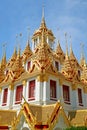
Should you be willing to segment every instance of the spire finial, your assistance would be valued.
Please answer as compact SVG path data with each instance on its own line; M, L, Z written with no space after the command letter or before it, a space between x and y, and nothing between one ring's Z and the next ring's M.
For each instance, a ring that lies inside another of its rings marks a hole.
M80 43L81 49L81 59L85 58L84 57L84 44L82 43Z
M44 14L44 4L42 7L42 19L40 27L42 28L46 27L45 19Z
M67 45L67 33L65 31L65 41Z
M28 41L30 41L30 29L31 28L27 27L27 33Z
M27 35L28 39L27 37L28 41L27 39L27 45L29 45L30 41L30 28L28 26L27 31Z
M57 28L58 34L58 44L60 40L59 32L59 28Z
M70 37L70 54L72 51L72 43L71 34Z
M44 7L45 7L43 2L42 9L42 19L44 19Z
M3 43L2 47L3 45L3 56L7 55L6 54L6 47L7 43Z
M16 34L16 46L18 43L18 34Z
M3 43L3 61L5 64L6 60L6 47L7 43Z
M65 33L65 37L66 47L66 57L68 57L68 50L67 39L67 33Z

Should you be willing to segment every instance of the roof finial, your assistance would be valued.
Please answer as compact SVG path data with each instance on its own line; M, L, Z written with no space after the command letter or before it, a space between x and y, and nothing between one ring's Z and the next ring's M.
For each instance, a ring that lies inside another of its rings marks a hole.
M22 33L19 34L20 38L20 43L18 44L22 44Z
M70 37L70 54L72 51L72 43L71 34Z
M3 58L7 59L6 58L6 47L7 43L3 43Z
M27 36L28 38L27 43L29 46L30 40L30 28L28 26L27 31Z
M67 33L65 31L65 41L67 45Z
M42 11L42 19L44 19L44 7L45 7L43 2Z
M57 28L58 34L58 44L60 40L59 32L59 28Z
M44 4L42 7L42 19L40 27L42 28L46 27L46 25L44 15Z
M18 43L18 34L16 34L16 46Z
M20 56L21 48L20 50L20 46L19 44L18 53L17 57L19 58Z
M84 57L84 44L82 43L80 43L81 51L81 59L85 58Z
M65 33L65 37L66 45L66 57L68 57L68 50L67 39L67 33Z

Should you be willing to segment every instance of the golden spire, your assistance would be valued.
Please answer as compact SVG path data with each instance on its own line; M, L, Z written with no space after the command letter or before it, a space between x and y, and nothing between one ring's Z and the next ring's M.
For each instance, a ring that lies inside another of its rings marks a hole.
M7 63L6 58L6 53L5 50L2 58L1 64L3 71L5 68Z
M2 59L5 65L6 62L6 43L4 43L3 46L3 57Z
M4 79L5 77L4 72L2 67L3 67L1 63L0 64L0 84Z
M30 41L30 28L28 26L27 31L27 36L28 34L27 38L28 36L27 40L28 38L27 42L29 45Z
M11 58L8 62L6 67L9 68L11 68L13 65L13 63L14 65L17 57L17 50L15 46L13 54Z
M84 64L84 59L85 61L84 52L84 44L82 43L80 44L81 48L81 55L80 64L83 68Z
M17 50L15 46L14 51L14 52L11 59L15 60L17 56Z
M22 54L23 60L24 65L25 64L27 59L29 59L29 58L32 54L32 52L30 46L30 28L28 26L27 31L27 36L28 34L27 38L28 36L27 41L27 43L25 48Z
M19 46L17 57L18 60L20 57L20 52L21 50Z
M84 58L84 63L83 70L81 74L81 79L82 81L87 83L87 67L86 60Z
M71 60L76 61L76 59L73 52L72 48L72 44L71 35L70 38L70 60L73 61Z
M42 18L40 28L46 28L46 26L44 14L44 6L43 4L42 11Z
M60 40L59 29L59 28L57 28L58 34L58 44Z
M80 67L78 62L73 52L72 48L72 44L71 42L70 49L70 56L69 56L71 64L74 69L77 69L77 67Z
M76 59L73 52L72 47L72 43L70 46L70 60L76 60Z
M63 56L62 59L64 56L64 54L62 48L61 48L59 40L58 39L57 48L56 46L56 51L55 51L58 56L58 58L62 58L60 57Z
M66 51L65 60L63 64L61 72L66 76L64 77L66 77L70 79L74 78L73 77L73 69L69 58L68 51L68 47L66 43Z
M67 47L67 33L65 31L65 41Z
M69 59L68 50L67 41L66 44L66 54L65 58L68 59Z

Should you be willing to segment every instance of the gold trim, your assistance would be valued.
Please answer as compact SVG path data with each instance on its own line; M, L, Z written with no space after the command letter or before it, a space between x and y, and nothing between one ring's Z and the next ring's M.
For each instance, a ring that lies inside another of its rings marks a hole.
M9 87L10 90L14 90L14 85L12 84L10 84Z
M59 79L59 85L62 86L63 84L63 80L61 79Z
M48 81L48 75L47 74L43 74L38 76L37 75L37 80L40 82Z
M26 86L27 81L25 80L22 81L23 86Z
M87 94L87 86L84 86L83 88L83 92Z
M76 90L77 89L76 84L72 84L71 88L72 86L72 90Z

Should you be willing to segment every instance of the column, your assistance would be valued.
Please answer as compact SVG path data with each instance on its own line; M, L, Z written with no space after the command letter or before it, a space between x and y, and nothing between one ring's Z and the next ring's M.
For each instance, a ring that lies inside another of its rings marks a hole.
M50 90L48 82L44 81L43 84L43 101L45 102L49 100L50 100Z
M7 107L8 105L11 110L13 103L13 92L14 88L13 90L13 84L10 84L8 88L8 92L7 101Z
M36 89L35 93L35 97L36 101L41 101L42 95L42 83L41 82L36 80L36 84L35 91Z
M27 99L26 94L27 96L26 91L26 82L27 84L26 80L24 80L22 81L23 87L23 96L25 99L26 100ZM22 97L22 102L24 102L23 98Z
M78 99L77 90L72 90L72 108L75 109L77 108L78 104Z

